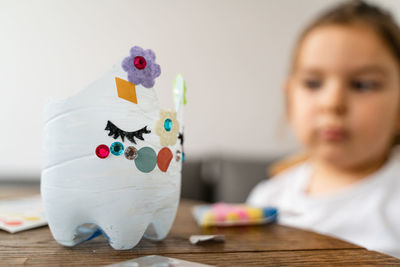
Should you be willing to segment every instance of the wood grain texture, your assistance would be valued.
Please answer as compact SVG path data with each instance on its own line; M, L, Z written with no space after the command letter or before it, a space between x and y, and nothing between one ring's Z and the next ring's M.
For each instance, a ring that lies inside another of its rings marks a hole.
M90 266L97 266L114 263L146 255L162 255L192 261L220 266L298 265L358 265L395 265L400 266L400 260L380 253L370 251L355 245L331 237L297 229L274 224L262 226L222 228L209 228L203 229L197 226L191 214L191 207L198 202L182 200L176 220L170 233L166 239L160 242L154 242L144 239L133 249L125 251L113 250L102 236L72 248L64 247L58 244L53 238L47 226L23 232L12 234L0 231L0 266L6 266L18 264L49 266L59 265L64 266L76 266L84 264ZM226 243L206 243L202 245L191 245L188 240L191 234L224 234L226 238ZM0 186L0 198L12 196L21 196L22 191L25 195L29 193L38 193L38 189L6 188Z

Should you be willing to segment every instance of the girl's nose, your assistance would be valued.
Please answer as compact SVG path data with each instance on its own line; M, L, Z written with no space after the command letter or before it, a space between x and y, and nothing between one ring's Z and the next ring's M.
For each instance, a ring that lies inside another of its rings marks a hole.
M321 95L320 103L320 107L323 112L333 113L337 115L343 115L347 112L346 97L346 91L345 84L340 81L332 81L327 83Z

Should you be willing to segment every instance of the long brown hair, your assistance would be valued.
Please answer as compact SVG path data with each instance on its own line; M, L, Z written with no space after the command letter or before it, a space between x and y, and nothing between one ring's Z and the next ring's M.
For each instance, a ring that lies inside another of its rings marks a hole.
M330 25L336 25L351 26L361 24L366 26L373 30L381 40L383 40L389 50L396 60L400 70L400 29L391 14L387 11L379 7L360 0L354 0L341 3L329 9L324 12L307 26L300 35L293 51L290 71L292 72L295 67L298 51L305 37L313 30L318 27ZM289 157L274 164L272 166L268 171L270 176L273 176L284 170L307 160L310 156L303 152L302 153ZM400 144L400 140L399 135L396 135L393 142L393 145ZM286 106L288 101L286 100Z

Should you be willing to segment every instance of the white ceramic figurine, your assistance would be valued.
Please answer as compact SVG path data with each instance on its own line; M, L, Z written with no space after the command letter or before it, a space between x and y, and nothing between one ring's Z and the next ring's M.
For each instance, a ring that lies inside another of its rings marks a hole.
M129 56L102 77L74 96L62 101L51 101L46 104L43 149L43 165L41 181L41 192L49 225L54 238L62 245L72 246L103 234L113 248L120 250L133 248L143 237L154 240L161 240L167 235L173 223L180 198L181 169L184 156L183 149L183 127L182 122L186 88L183 80L180 75L175 82L174 94L176 110L161 110L153 86L161 71L152 51L135 46L131 48Z

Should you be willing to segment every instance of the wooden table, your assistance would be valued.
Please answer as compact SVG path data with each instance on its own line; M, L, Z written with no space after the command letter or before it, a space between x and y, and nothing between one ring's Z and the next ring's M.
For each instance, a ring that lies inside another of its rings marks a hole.
M72 248L61 246L54 240L47 226L14 234L0 231L0 266L8 266L14 264L49 266L61 265L68 266L97 266L110 264L147 255L159 255L207 264L222 266L233 266L300 265L304 266L317 265L393 265L400 266L400 260L374 251L368 251L363 248L340 240L310 232L274 224L262 226L223 228L212 228L202 229L197 226L191 214L190 209L196 203L186 200L182 200L174 226L166 239L160 242L154 242L143 239L135 248L127 251L115 251L108 245L102 236ZM13 196L25 196L39 192L38 186L24 187L2 186L0 183L0 199ZM189 236L195 234L224 234L226 238L226 243L209 243L201 245L191 245L188 240Z

